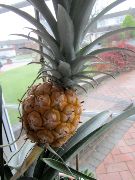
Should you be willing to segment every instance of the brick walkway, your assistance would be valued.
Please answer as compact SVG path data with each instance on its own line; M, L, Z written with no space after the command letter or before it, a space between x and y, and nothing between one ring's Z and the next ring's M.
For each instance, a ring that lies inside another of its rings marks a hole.
M131 99L134 103L135 99L135 71L131 71L133 72L130 72L122 74L114 79L110 78L106 81L103 81L99 87L92 90L86 95L85 96L85 100L84 109L87 110L95 111L96 110L100 112L100 111L108 109L112 111L120 111L126 108L131 102Z
M107 156L103 161L96 169L96 174L98 179L101 180L135 180L135 122L132 127L127 131L123 137L118 143Z
M130 120L125 120L120 122L102 137L96 142L88 144L79 154L80 160L79 162L81 170L88 170L94 173L98 180L135 180L135 124L134 119ZM93 91L91 90L85 97L84 109L89 111L98 111L100 112L104 110L109 110L113 112L121 112L128 106L133 102L135 105L135 71L125 73L116 78L116 80L112 79L108 79L107 81L101 83L101 85ZM70 163L74 168L75 164L75 160Z

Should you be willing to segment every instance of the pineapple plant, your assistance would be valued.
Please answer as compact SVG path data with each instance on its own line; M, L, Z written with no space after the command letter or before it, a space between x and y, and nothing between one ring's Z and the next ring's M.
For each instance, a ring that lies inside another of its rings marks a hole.
M84 39L88 32L93 26L103 15L116 6L125 1L123 0L115 1L102 10L96 15L92 17L93 10L96 0L52 0L56 17L53 16L45 1L43 0L28 0L29 3L39 12L44 22L45 20L49 26L49 32L43 24L26 12L15 7L3 4L0 4L1 7L6 8L12 11L30 22L35 28L27 28L32 32L36 34L39 38L32 37L29 32L29 35L21 34L11 34L30 39L36 43L41 47L39 50L31 48L23 47L23 49L27 49L42 55L40 62L34 62L42 65L41 68L36 79L42 78L44 82L37 84L32 84L26 92L26 96L21 101L22 110L21 117L22 124L27 136L31 141L43 146L49 145L49 147L58 148L58 157L62 157L66 161L87 139L93 132L100 131L100 127L102 127L102 121L95 125L96 127L88 129L93 121L97 123L99 116L88 122L77 130L78 125L80 121L80 117L82 112L82 106L78 96L77 89L85 90L84 85L88 85L93 86L94 83L97 83L92 74L104 73L108 75L108 72L99 72L92 69L93 65L103 63L98 55L103 52L118 51L118 50L125 51L131 51L126 49L114 47L108 48L103 48L92 50L95 45L111 35L125 31L134 29L134 27L128 27L108 32L99 37L85 46L82 46ZM55 171L49 170L47 169L41 172L39 167L36 177L42 174L44 178L53 179L55 176ZM52 164L54 169L54 161L44 159L45 163ZM59 147L64 147L66 142L66 148L63 152L59 151ZM57 166L63 167L62 166L61 162L57 162ZM89 177L85 179L94 179ZM78 173L73 171L76 175ZM87 69L91 66L90 70ZM38 164L36 168L37 171ZM103 115L104 113L99 114Z

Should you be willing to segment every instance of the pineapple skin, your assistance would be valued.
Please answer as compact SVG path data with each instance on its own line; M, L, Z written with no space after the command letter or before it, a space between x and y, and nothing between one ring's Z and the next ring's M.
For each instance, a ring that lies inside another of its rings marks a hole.
M57 85L55 85L49 82L44 82L46 83L41 83L37 85L32 86L28 92L28 94L26 98L22 101L22 121L23 127L25 130L27 137L32 140L30 141L36 142L40 144L48 144L53 147L61 147L75 132L79 123L81 114L82 112L81 104L74 90L70 89L65 89Z

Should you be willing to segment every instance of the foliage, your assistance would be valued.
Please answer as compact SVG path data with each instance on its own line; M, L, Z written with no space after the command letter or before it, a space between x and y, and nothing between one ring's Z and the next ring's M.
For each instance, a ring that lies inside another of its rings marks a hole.
M123 21L121 25L122 28L129 27L135 27L135 19L133 15L127 15ZM130 39L131 37L135 37L135 31L131 32L126 33L128 32L125 33L122 33L122 36L125 37L129 34Z
M100 54L101 59L104 61L112 63L116 66L113 67L116 68L117 66L118 71L124 71L131 70L135 68L134 66L135 64L134 60L135 54L133 52L129 52L123 53L123 51L115 51L110 52L107 52ZM131 50L135 52L135 46L131 45L126 42L123 41L117 44L118 49L119 48L123 48ZM110 68L111 70L112 66L109 65L109 67L106 65L97 65L97 69L101 71L106 70Z

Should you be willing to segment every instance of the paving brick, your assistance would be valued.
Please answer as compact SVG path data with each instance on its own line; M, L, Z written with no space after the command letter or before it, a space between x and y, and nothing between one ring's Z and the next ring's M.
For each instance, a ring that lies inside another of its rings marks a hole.
M130 139L132 138L131 134L129 132L125 134L124 137L125 140Z
M96 169L96 173L98 174L102 174L107 173L107 171L105 166L102 162Z
M122 146L124 147L119 147L120 152L123 153L129 153L134 151L134 149L130 146Z
M95 167L97 167L100 163L101 161L93 157L86 157L86 162L89 158L89 163L87 164L90 164Z
M114 143L110 142L105 139L106 140L104 140L100 143L105 147L111 150L112 150L112 148L116 145Z
M128 132L134 132L135 134L135 127L133 125L129 130Z
M120 177L121 175L122 180L134 180L134 178L130 172L128 171L122 171L124 172L120 172Z
M124 133L122 132L118 132L116 130L114 134L113 132L110 136L114 138L117 138L118 140L122 137Z
M120 151L118 147L116 145L111 152L112 155L120 154Z
M107 174L100 174L97 176L97 180L121 180L121 177L119 173L109 173Z
M114 163L114 160L112 154L111 154L107 155L107 156L104 160L104 164L109 164Z
M131 145L135 145L135 138L133 139L134 138L125 140L126 144L130 146Z
M105 140L111 143L117 144L116 143L121 139L117 138L116 138L109 136L105 138Z
M135 138L135 132L131 132L131 134L130 132L131 138Z
M99 160L101 161L105 159L106 155L100 152L95 151L91 154L92 156L93 157L94 157Z
M126 146L126 144L123 138L122 141L121 139L118 143L118 146Z
M127 161L134 160L134 156L130 153L125 154L113 155L114 161L117 162L123 162Z
M109 164L105 165L105 166L107 169L108 174L110 172L116 172L128 170L128 168L125 162L123 162L119 163Z
M100 147L99 144L96 148L96 151L99 152L100 152L106 155L110 152L110 149L107 148L101 145Z
M130 172L131 172L132 176L134 176L135 179L135 159L134 161L130 161L126 162L126 163L128 167Z

